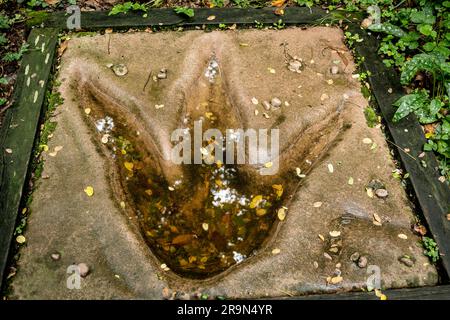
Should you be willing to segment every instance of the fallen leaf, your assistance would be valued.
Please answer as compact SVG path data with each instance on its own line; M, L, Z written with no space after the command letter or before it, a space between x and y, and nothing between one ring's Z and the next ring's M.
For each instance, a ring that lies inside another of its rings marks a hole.
M262 208L260 208L256 210L256 215L259 216L264 216L267 212L267 210Z
M164 107L164 104L159 104L161 105L156 104L155 107L155 109L160 109Z
M147 189L146 191L145 189L145 193L150 196L154 195L153 194L153 191L151 189Z
M207 17L207 20L210 21L214 20L216 17L217 16L211 15Z
M364 144L372 144L372 140L369 138L364 138L363 141Z
M341 234L341 232L339 231L330 231L329 234L331 237L339 237Z
M135 165L131 162L126 161L125 163L124 161L124 167L129 171L133 171L134 166Z
M404 234L398 234L398 237L401 239L406 240L409 238Z
M280 208L278 211L277 215L279 220L281 221L285 220L286 216L286 210L284 208Z
M26 238L22 235L20 235L16 237L16 242L20 244L22 244L26 242Z
M101 141L103 144L104 144L108 143L109 137L109 136L110 135L106 134L102 136Z
M89 115L91 113L91 109L89 108L85 108L84 110L85 114Z
M94 192L94 190L92 186L87 186L84 190L84 191L89 197L93 196Z
M123 210L124 209L126 205L124 201L122 201L120 202L120 206Z
M7 148L5 150L6 153L11 154L12 154L13 151L11 150L13 149Z
M318 233L318 237L319 237L321 241L325 241L325 239L323 235L319 234Z
M353 177L349 177L348 182L349 185L353 185L354 184L354 180Z
M253 209L254 208L256 208L263 199L262 195L258 195L254 197L253 198L250 203L249 206L249 207Z
M202 223L202 227L204 231L208 231L209 227L208 223Z
M191 242L193 240L194 236L191 234L181 234L183 235L179 235L172 239L172 244L174 245L178 245L182 246L187 244Z
M330 283L335 284L337 284L343 281L343 278L340 276L335 276L337 277L332 277L330 281Z
M254 96L251 100L254 105L257 105L259 103L258 100L258 98L257 100Z
M275 8L274 14L278 16L283 16L284 14L284 9L282 8L277 8L276 10Z
M381 223L381 219L377 213L374 213L373 216L374 220L377 222Z
M268 162L263 165L267 168L271 168L273 165L273 163L272 162Z
M271 4L274 7L279 7L283 6L286 1L287 0L273 0Z
M66 40L62 42L58 49L58 56L62 56L63 52L64 53L68 46L68 40Z
M374 197L374 193L372 188L366 188L366 192L369 197L372 198Z
M317 208L321 207L323 203L321 202L315 202L314 204L313 202L313 207Z
M279 254L281 251L279 248L276 248L272 250L272 254L275 255Z
M330 163L326 166L328 167L328 171L331 173L335 172L334 171L334 168L332 164Z
M274 69L270 67L267 68L268 70L271 74L275 74L276 73L275 69Z

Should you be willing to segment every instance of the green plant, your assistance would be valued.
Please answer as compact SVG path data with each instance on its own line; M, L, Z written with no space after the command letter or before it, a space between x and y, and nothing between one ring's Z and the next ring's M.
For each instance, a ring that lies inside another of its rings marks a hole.
M235 4L235 6L239 7L240 8L246 8L250 7L250 0L231 0L231 2Z
M220 23L219 26L219 28L223 30L227 29L227 25L222 23Z
M8 42L8 40L5 35L6 34L1 34L0 32L0 45L2 45L2 46Z
M17 52L7 52L2 59L3 61L7 62L11 62L20 60L24 53L28 51L28 44L23 44Z
M8 29L10 27L11 23L10 19L5 15L1 14L0 15L0 29Z
M220 7L218 8L224 7L224 0L209 0L210 4L210 7Z
M264 24L256 20L253 22L255 23L255 27L258 29L264 29Z
M422 240L422 244L424 248L424 254L430 258L433 263L436 263L439 259L440 258L438 246L434 240L428 237L423 237Z
M275 23L273 23L273 26L274 28L279 30L285 28L285 24L283 23L282 19L280 19Z
M43 0L29 0L27 3L28 6L33 8L37 7L41 7L44 8L48 7L48 4Z
M182 7L175 7L174 10L177 14L186 16L190 18L194 17L194 10L192 8Z
M147 15L147 11L148 9L146 4L142 4L133 2L126 2L124 3L115 5L113 7L109 13L109 15L116 15L120 13L127 14L128 12L135 11L143 11L144 13L144 17L148 16Z

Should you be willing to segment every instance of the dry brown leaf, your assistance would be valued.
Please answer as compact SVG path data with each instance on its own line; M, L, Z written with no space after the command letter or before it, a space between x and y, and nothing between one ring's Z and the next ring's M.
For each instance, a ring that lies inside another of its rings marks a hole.
M191 242L193 240L194 236L191 234L181 234L183 235L179 235L174 238L173 237L172 244L174 245L178 245L182 246L187 244Z
M287 0L273 0L271 4L274 7L279 7L283 6L286 1Z
M68 46L68 40L66 40L62 42L58 49L58 56L62 56L63 52L64 53Z

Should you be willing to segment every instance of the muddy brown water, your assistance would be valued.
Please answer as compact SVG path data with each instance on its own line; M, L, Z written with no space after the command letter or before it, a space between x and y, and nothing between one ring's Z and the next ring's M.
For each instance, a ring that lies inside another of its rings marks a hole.
M269 178L261 179L255 174L257 168L246 165L228 164L225 149L221 160L214 160L213 152L202 157L213 157L212 164L180 164L177 177L168 181L155 156L148 147L149 143L124 114L91 93L88 103L81 106L89 110L87 117L90 127L95 134L95 141L107 150L108 157L113 160L120 179L120 185L138 218L143 236L150 248L162 262L179 275L190 278L206 278L219 273L251 256L269 236L274 224L278 221L277 212L289 201L290 197L299 184L299 179L291 174L275 175ZM196 92L186 98L184 105L180 107L181 113L180 128L193 132L193 121L201 121L204 130L214 128L224 132L228 129L242 129L244 125L228 99L218 64L213 56L205 68L206 72L199 78ZM215 141L203 141L203 148ZM191 140L191 151L195 146ZM118 204L124 207L125 202Z

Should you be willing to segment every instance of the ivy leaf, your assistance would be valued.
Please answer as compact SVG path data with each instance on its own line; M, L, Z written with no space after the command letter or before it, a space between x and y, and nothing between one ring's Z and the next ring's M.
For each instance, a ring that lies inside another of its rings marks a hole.
M422 92L415 93L406 95L397 100L393 105L399 107L393 117L393 122L397 122L402 119L408 115L412 112L420 108L423 108L427 102L428 98L426 93L422 91Z
M374 32L381 32L401 38L407 35L405 31L403 31L400 27L393 25L389 23L383 23L381 24L374 24L370 25L368 29Z

